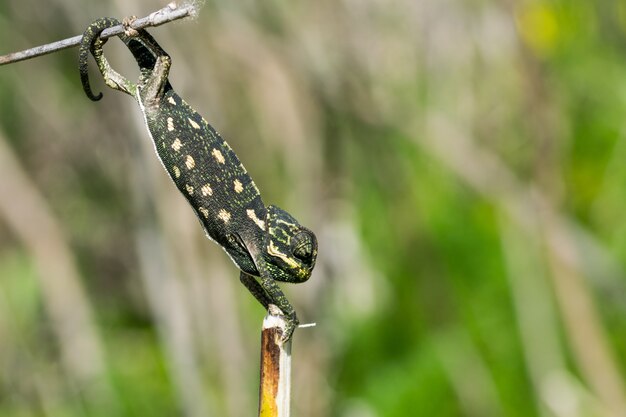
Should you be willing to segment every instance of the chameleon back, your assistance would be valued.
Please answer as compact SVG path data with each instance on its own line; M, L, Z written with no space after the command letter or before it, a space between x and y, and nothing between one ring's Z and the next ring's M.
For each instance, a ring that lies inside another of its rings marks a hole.
M138 89L139 101L142 106L146 124L153 140L156 152L170 177L195 211L209 237L224 247L236 264L244 271L254 275L258 273L250 256L243 243L256 240L261 245L266 226L265 221L267 213L258 189L232 149L208 123L170 88L166 90L157 103L147 97L143 98L140 85ZM240 236L243 231L248 236ZM242 224L250 226L242 228Z

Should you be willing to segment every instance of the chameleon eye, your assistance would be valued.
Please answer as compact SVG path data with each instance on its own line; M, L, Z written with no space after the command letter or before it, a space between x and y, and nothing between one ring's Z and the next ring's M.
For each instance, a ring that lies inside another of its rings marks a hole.
M312 263L317 250L317 241L315 236L312 232L305 230L296 234L291 240L291 247L292 253L295 257L304 262L308 264Z

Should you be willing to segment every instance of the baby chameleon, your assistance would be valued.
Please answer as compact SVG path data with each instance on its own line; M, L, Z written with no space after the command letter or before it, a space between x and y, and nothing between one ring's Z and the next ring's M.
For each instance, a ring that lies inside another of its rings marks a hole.
M117 19L101 18L93 22L84 32L80 47L79 58L81 81L86 94L91 100L98 101L103 95L94 96L89 85L87 63L89 52L93 55L106 84L110 87L133 96L139 105L159 159L176 186L189 202L200 221L208 237L222 247L241 271L240 280L266 309L271 304L278 306L286 316L287 325L282 341L289 341L298 322L295 311L279 287L276 281L298 283L309 279L317 257L317 240L312 232L298 223L290 214L273 205L265 206L256 186L232 149L204 119L176 94L168 80L171 61L169 56L145 30L139 30L137 35L132 37L125 34L119 36L129 49L139 65L141 74L136 84L131 82L112 69L103 54L102 48L105 42L98 37L104 29L121 24Z

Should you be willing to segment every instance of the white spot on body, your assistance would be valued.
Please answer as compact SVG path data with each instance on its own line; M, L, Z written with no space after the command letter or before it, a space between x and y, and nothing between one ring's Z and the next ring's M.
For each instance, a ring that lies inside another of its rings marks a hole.
M224 223L228 223L230 221L231 215L231 214L224 209L221 209L218 214L217 217L223 221Z
M216 149L213 149L212 154L218 162L223 164L225 163L225 159L220 150Z
M174 129L173 119L172 117L168 117L167 120L167 127L168 131L173 131Z
M194 190L193 186L192 186L188 184L185 185L186 189L189 194L189 195L193 195L194 191Z
M205 218L208 218L209 216L209 212L206 208L202 207L199 207L198 210L202 213Z
M247 171L241 162L240 162L239 166L241 170L245 173L247 173Z
M237 179L235 180L234 181L234 189L236 193L241 193L243 190L243 186L241 182Z
M212 189L209 184L205 184L205 185L201 187L201 191L203 196L211 196L213 192Z
M188 169L191 169L195 167L195 162L192 156L191 155L187 155L185 163Z
M252 181L251 183L257 195L260 195L260 192L258 188L254 182Z
M177 105L177 104L174 98L173 97L169 97L168 100L168 102L172 104L173 105Z
M250 209L246 210L247 215L258 227L264 231L266 230L265 227L265 223L264 221L259 219L256 214L254 210Z
M190 118L188 118L188 120L192 127L196 129L200 129L200 125Z
M177 166L173 166L173 168L172 168L174 172L175 177L178 178L179 178L181 173L179 168Z
M180 150L183 145L179 138L176 138L171 146L173 150L174 149L177 153Z

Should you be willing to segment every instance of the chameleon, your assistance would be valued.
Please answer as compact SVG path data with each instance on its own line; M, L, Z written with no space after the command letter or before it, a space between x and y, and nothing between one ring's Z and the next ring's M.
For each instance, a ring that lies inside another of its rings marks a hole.
M118 35L135 58L140 70L138 82L133 83L112 69L103 53L104 40L99 37L103 30L122 24L118 19L104 17L97 19L89 25L83 34L79 50L79 71L84 93L93 101L101 100L102 93L95 95L91 89L87 72L89 52L93 56L107 86L132 96L138 104L159 160L174 184L186 199L198 218L207 237L222 247L240 271L240 281L267 310L272 303L282 311L286 323L281 342L290 340L299 322L294 308L279 287L277 282L300 283L309 280L316 261L318 246L315 234L303 226L291 215L277 206L264 204L257 187L232 149L206 120L189 105L175 92L168 79L172 61L170 57L147 31L143 29ZM123 22L128 29L128 21Z

